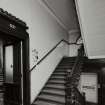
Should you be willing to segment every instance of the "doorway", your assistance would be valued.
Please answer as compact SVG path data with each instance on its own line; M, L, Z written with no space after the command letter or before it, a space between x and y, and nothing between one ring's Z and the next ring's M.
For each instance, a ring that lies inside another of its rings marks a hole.
M22 99L23 99L24 96L22 95L24 94L23 91L23 87L22 83L23 81L23 77L22 77L24 72L23 71L23 55L22 51L23 49L22 44L22 40L18 38L12 36L12 37L8 35L5 34L5 36L2 32L3 35L0 36L0 105L22 105L24 103Z
M27 26L25 22L17 18L16 17L0 8L0 80L0 103L1 101L0 105L30 105L30 76L28 72L29 70L29 36L27 32L28 27Z

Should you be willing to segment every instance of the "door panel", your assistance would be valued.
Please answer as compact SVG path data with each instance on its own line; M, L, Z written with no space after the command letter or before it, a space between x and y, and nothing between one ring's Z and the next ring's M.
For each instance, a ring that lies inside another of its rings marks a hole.
M8 83L13 83L13 45L9 45L11 46L6 46L5 49L5 82Z
M19 85L14 83L4 83L5 90L4 99L4 105L21 105L19 93L20 93L19 89Z

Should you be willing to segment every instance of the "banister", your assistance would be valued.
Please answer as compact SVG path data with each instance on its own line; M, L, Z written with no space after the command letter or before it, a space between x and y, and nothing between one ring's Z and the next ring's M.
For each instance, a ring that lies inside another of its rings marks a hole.
M57 43L49 52L48 50L48 53L43 56L45 57L41 57L43 58L37 62L38 63L34 65L28 72L34 71L32 70L38 65L51 53L63 42L64 42L69 45L73 44L80 45L82 44L70 43L67 41L63 39Z
M77 77L80 77L81 69L82 57L83 59L84 53L84 49L82 44L80 48L78 51L78 55L74 64L72 68L71 73L68 73L67 71L66 82L66 105L72 105L73 104L74 105L85 105L83 104L84 100L84 99L82 95L77 89L78 84L79 82L79 78ZM73 103L73 99L72 96L74 93L75 95L73 96L75 97L74 101L77 102L78 102L78 104L74 103L76 104ZM75 94L76 93L72 91L75 90L77 94ZM76 98L77 96L77 100ZM80 75L77 75L78 74Z
M79 61L81 57L83 54L83 46L82 43L80 49L78 49L78 55L74 65L71 71L71 75L73 75L74 70L76 69L78 64L79 64Z

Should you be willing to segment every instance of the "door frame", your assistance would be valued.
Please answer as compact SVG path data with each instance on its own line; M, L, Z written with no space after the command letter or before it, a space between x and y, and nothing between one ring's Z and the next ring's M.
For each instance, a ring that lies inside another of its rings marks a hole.
M26 30L29 28L27 27L26 23L19 19L14 16L13 16L6 11L5 11L2 9L0 9L0 33L3 33L1 34L6 35L20 39L22 43L22 55L23 63L22 61L23 67L22 75L23 77L23 81L22 79L23 83L22 83L23 85L23 105L30 105L30 75L28 71L29 71L29 35Z

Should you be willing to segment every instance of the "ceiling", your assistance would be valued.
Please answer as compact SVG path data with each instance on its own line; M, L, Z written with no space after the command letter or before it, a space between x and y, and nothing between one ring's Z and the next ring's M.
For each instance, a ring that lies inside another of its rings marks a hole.
M72 30L79 30L78 20L75 8L74 0L43 0L43 1L49 8L57 18L58 20L59 18L59 20L63 25L65 29L69 32Z

